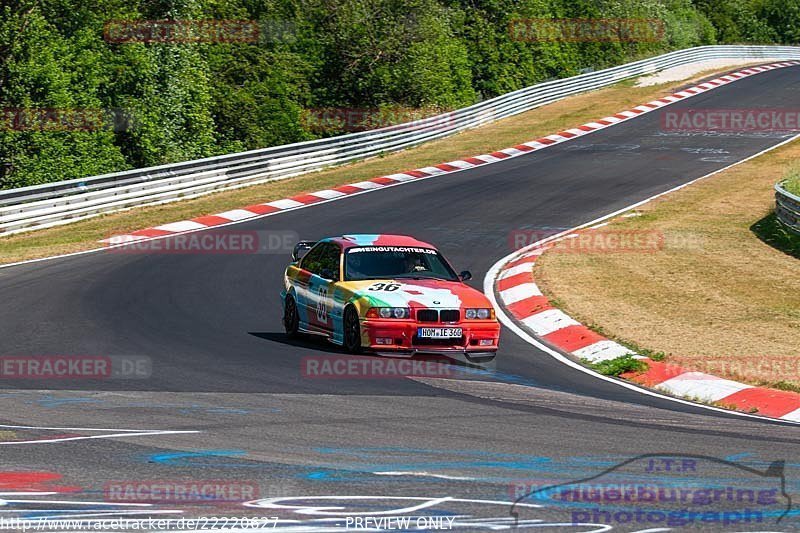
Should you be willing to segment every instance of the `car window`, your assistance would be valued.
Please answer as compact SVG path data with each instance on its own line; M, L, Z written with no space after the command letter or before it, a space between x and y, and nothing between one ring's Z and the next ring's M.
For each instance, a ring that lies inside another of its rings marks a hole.
M320 270L319 274L325 273L325 277L331 279L338 280L339 274L339 266L340 250L338 245L331 243L326 243L326 244L320 259Z
M319 273L320 269L320 261L327 243L320 243L309 251L301 260L300 267L313 273Z
M338 279L339 269L339 261L340 251L338 246L333 243L321 243L308 252L301 262L301 267L317 275L321 275L324 272L329 275L334 279Z

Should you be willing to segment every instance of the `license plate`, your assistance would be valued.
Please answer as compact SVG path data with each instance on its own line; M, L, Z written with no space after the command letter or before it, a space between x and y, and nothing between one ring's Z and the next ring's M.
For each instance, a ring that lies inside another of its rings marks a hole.
M418 328L418 337L423 338L460 338L462 335L462 328Z

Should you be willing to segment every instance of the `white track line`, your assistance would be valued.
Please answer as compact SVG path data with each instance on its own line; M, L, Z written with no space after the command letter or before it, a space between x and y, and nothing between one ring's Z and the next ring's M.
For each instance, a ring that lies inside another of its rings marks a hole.
M99 435L79 435L62 437L46 438L21 441L6 441L0 442L0 445L41 444L47 444L70 441L115 438L160 435L183 434L195 434L201 432L194 430L151 430L95 428L52 427L13 425L0 424L0 428L11 429L25 429L45 431L96 432L109 432Z

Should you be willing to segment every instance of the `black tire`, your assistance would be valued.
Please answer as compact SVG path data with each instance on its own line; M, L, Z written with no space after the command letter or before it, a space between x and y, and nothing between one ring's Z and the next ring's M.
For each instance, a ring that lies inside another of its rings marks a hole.
M352 354L357 354L362 352L360 321L356 309L350 306L345 309L343 317L343 342L345 350Z
M283 320L286 333L289 337L296 337L299 333L299 316L296 302L293 296L287 294L284 305L284 313Z

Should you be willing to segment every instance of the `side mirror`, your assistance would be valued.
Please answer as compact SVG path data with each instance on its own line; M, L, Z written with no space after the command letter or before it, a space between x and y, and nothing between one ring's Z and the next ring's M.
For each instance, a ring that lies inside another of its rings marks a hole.
M299 241L294 247L292 253L292 261L295 262L299 261L317 242L311 241Z
M472 279L472 275L470 271L464 270L466 271L462 271L459 275L459 279L462 281L466 281Z

